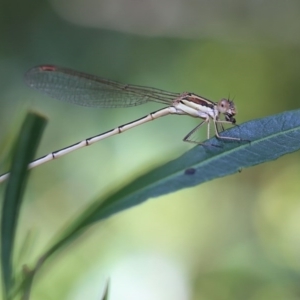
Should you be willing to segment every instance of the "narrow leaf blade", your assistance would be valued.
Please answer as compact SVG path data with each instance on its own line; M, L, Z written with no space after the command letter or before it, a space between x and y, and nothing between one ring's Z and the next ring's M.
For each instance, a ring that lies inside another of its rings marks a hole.
M163 195L200 184L210 180L235 173L241 170L255 165L276 159L283 155L296 151L300 149L300 110L295 110L268 117L251 121L230 129L223 133L225 136L241 137L244 141L240 142L231 142L219 140L215 138L211 139L207 143L214 146L197 146L192 149L180 157L157 168L138 178L100 203L97 209L93 208L93 211L89 211L90 215L86 215L86 223L92 223L98 221L120 211L141 203L148 199Z
M11 171L5 192L1 220L1 258L3 279L5 291L7 296L13 284L12 273L12 258L14 245L14 241L18 219L22 199L25 189L27 178L27 167L29 163L34 157L38 145L46 122L45 118L33 113L28 113L23 124L15 146L12 164Z

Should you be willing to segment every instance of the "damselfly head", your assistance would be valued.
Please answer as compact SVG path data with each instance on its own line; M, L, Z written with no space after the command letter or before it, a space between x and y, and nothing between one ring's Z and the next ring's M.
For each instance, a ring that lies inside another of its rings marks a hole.
M217 108L219 112L225 115L225 119L230 122L234 124L236 121L234 117L236 114L236 108L234 102L230 100L223 98L217 104Z

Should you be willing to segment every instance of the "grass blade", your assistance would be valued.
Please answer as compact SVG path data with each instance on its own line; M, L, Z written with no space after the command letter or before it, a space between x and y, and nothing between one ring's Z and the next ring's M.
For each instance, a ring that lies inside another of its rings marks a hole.
M108 300L109 292L109 280L108 280L106 285L105 288L103 296L101 299L102 300Z
M86 215L86 225L100 220L120 211L141 203L147 199L156 197L200 184L210 180L235 173L241 170L255 165L276 159L283 155L296 151L300 149L300 110L296 110L287 112L261 119L251 121L226 131L226 136L237 136L252 142L224 142L213 138L209 142L220 147L209 147L197 146L192 149L177 159L151 171L135 180L120 190L108 197L95 208Z
M14 149L14 154L11 168L11 172L5 192L1 220L1 257L3 281L4 285L4 289L7 299L11 290L13 283L12 258L13 254L14 242L19 213L28 175L27 168L28 163L33 159L43 131L46 123L45 118L33 113L28 113L23 124Z

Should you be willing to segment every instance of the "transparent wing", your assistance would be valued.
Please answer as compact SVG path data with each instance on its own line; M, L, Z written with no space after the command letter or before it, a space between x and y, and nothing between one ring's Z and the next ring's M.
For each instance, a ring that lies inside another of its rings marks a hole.
M180 94L147 87L123 84L91 75L65 68L49 65L42 65L30 69L25 75L25 82L31 87L53 98L83 106L110 108L136 106L151 101L158 102L163 104L170 105L172 101L180 95Z

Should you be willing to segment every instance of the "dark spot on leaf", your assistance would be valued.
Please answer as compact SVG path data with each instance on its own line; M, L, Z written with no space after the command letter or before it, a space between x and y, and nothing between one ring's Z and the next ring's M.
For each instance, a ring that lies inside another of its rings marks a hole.
M186 175L192 175L196 173L196 169L192 168L188 168L190 169L186 169L185 172Z

